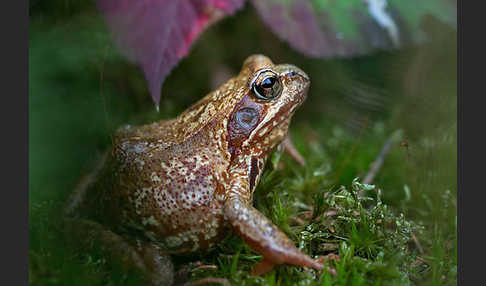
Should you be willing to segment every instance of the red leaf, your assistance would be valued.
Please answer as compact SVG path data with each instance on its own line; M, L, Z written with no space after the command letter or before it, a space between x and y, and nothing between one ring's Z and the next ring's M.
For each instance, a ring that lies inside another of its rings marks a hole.
M162 82L172 69L188 52L192 44L206 27L218 20L233 13L242 6L245 0L98 0L98 6L103 13L107 24L113 34L115 41L126 56L134 62L141 65L148 83L150 92L157 107L159 102Z

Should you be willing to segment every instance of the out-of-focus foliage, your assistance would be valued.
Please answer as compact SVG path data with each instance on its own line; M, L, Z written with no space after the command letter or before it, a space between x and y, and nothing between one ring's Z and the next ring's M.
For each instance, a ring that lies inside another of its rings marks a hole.
M406 44L422 42L426 37L420 26L425 15L430 15L455 26L456 9L454 0L432 0L426 1L416 0L402 1L368 0L331 1L325 0L270 0L266 1L252 0L253 4L266 25L282 39L290 43L291 47L308 56L319 57L352 56L369 53L378 49L398 48ZM153 100L158 107L162 82L172 69L188 52L193 43L208 26L220 19L232 14L244 4L245 0L141 0L137 1L123 0L98 0L99 6L119 48L134 62L143 68Z

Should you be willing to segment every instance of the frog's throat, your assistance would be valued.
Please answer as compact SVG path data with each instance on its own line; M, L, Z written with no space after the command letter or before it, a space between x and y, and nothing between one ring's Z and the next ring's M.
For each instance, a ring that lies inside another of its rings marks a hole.
M271 144L273 141L277 141L276 144L284 138L286 134L292 117L296 109L301 104L294 104L289 108L285 108L290 105L283 103L280 107L269 110L270 114L268 114L250 134L247 140L242 143L242 147L248 146L254 142L261 142L265 145Z

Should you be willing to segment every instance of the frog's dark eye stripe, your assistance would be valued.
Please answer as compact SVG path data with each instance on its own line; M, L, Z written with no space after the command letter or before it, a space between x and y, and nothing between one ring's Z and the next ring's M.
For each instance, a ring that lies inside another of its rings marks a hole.
M263 100L269 100L277 98L281 94L282 90L282 85L279 76L273 70L265 69L258 72L253 79L250 84L250 88L256 98Z

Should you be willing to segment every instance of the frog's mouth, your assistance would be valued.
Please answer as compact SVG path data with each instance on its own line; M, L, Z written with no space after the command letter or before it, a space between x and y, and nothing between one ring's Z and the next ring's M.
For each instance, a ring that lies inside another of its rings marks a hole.
M306 99L309 86L309 81L304 81L298 86L293 85L288 87L294 89L291 95L285 98L281 98L278 103L268 109L264 120L262 120L249 136L248 143L253 142L261 142L266 146L273 146L279 143L286 135L291 119L297 108L301 106Z

